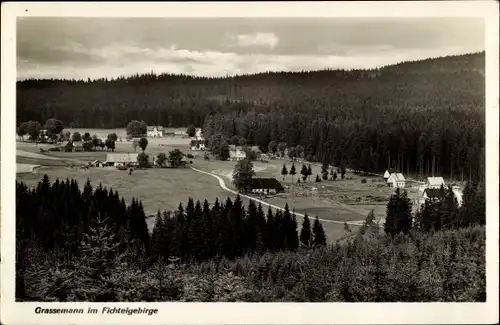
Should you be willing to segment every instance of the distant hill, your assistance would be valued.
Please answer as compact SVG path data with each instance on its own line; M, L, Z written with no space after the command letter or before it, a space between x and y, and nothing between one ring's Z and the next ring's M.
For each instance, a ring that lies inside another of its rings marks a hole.
M433 98L433 109L452 107L462 107L467 110L483 108L484 78L479 71L484 71L484 53L479 53L402 63L375 70L329 70L306 72L273 72L222 78L206 78L165 74L146 74L108 80L104 79L90 81L58 80L25 80L17 83L17 116L19 120L35 119L41 121L53 116L60 118L67 124L72 122L75 127L123 127L128 119L141 119L150 124L181 126L193 123L200 126L208 113L232 110L226 105L235 105L237 110L269 105L275 103L279 106L308 106L308 109L358 105L365 100L377 105L394 105L404 103L409 106L429 106L429 99Z

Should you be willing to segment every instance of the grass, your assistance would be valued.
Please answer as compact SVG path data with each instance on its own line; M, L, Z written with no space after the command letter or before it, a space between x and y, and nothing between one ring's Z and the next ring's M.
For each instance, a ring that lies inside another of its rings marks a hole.
M217 181L213 177L201 174L189 169L163 169L135 170L130 176L127 171L122 171L112 168L93 168L87 169L60 167L41 167L37 174L17 174L17 179L24 182L29 186L34 186L40 181L43 174L47 174L51 180L73 178L77 180L81 189L88 178L95 189L101 182L104 187L115 189L129 203L133 197L140 199L143 203L146 214L155 214L159 210L175 210L181 201L185 205L189 197L201 200L207 199L212 204L216 199L225 200L228 196L235 197L219 188ZM149 222L155 222L153 217Z
M35 147L32 143L18 141L18 149L38 154L37 158L17 156L17 163L44 165L36 174L18 175L18 179L25 181L30 185L35 185L46 172L51 179L62 178L76 178L81 187L88 177L95 187L102 181L103 186L115 188L129 202L133 196L142 200L147 214L154 214L159 210L175 210L180 202L186 203L189 197L201 200L208 199L211 204L215 199L224 200L228 197L235 198L232 194L222 190L215 178L187 169L166 169L136 170L131 176L125 171L119 171L113 168L91 168L86 170L77 168L67 168L66 164L78 161L83 164L96 159L105 160L108 151L99 149L93 152L51 152L44 154L48 159L39 159L40 147L47 148L51 145L39 145ZM261 177L275 177L287 187L286 193L275 197L266 198L265 201L283 207L287 202L291 208L300 213L306 212L313 218L317 216L322 219L354 221L364 220L369 211L373 209L377 217L384 217L386 201L394 190L386 187L378 187L368 176L366 185L361 183L361 177L348 173L347 180L325 181L317 184L313 181L297 184L298 174L292 183L291 176L287 176L284 181L280 171L284 162L289 170L292 163L288 160L276 159L267 163L255 162L256 176ZM234 189L229 177L236 162L203 159L204 152L192 152L189 148L189 139L159 138L161 139L148 139L149 143L146 151L150 156L162 152L167 153L176 148L186 153L191 153L196 156L193 160L194 167L223 176L227 186ZM342 224L322 222L329 240L333 241L350 234ZM134 152L131 143L126 141L117 141L115 153ZM311 179L321 172L321 167L312 164L313 175ZM300 171L302 163L296 162L296 168ZM298 218L299 230L302 223L302 218ZM112 132L104 129L101 134L107 134ZM149 219L150 228L155 219ZM350 225L351 230L355 231L357 227ZM248 200L244 199L244 204L248 205ZM357 202L356 197L364 198ZM138 147L137 152L141 151Z

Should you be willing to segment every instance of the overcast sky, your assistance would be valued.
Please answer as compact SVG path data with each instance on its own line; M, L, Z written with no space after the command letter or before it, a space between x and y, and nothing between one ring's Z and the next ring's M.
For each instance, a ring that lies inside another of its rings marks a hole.
M29 18L18 18L17 31L17 57L18 79L32 78L84 78L113 77L151 71L189 74L204 76L218 76L269 71L280 71L315 70L329 68L373 68L403 61L455 54L483 51L485 46L483 19L469 18L404 18L400 19L332 18L311 19L285 18L262 19L196 18Z

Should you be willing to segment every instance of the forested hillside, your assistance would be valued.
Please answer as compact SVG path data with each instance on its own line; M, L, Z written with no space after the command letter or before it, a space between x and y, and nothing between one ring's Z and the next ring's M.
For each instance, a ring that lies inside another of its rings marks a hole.
M352 302L433 301L474 302L485 301L485 237L484 188L469 183L460 209L455 198L449 197L441 201L428 200L423 211L415 216L412 222L410 205L405 193L396 192L389 200L383 234L371 212L358 232L334 245L326 245L325 234L318 219L311 223L306 217L300 225L286 206L284 212L263 211L262 206L251 203L244 207L239 197L218 201L211 206L190 199L173 214L158 212L153 233L148 234L142 202L133 199L129 206L117 191L86 183L82 192L75 180L57 180L51 183L46 174L36 187L28 188L25 183L16 182L16 301L87 301L91 302L138 301L244 301L258 302L309 301Z
M256 144L266 151L271 141L285 142L290 148L299 144L304 147L304 155L313 160L338 164L342 159L352 168L368 171L380 171L391 165L407 173L432 174L444 174L462 179L484 179L484 141L485 131L484 108L485 100L484 53L480 53L403 63L374 70L334 71L266 73L217 79L163 74L147 74L109 80L105 79L90 81L46 80L26 80L18 83L17 98L17 122L32 120L44 121L48 118L55 117L74 127L110 128L123 127L131 120L144 120L148 125L185 126L191 124L202 126L206 137L216 146L229 141L233 135L244 137L249 144Z

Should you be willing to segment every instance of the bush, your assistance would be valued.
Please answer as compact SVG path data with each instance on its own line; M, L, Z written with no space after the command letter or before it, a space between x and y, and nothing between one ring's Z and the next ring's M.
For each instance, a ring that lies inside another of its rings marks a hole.
M362 184L367 183L367 179L366 178L362 178L361 181L361 183L364 183Z
M191 154L189 152L187 155L187 158L192 159L195 157Z

